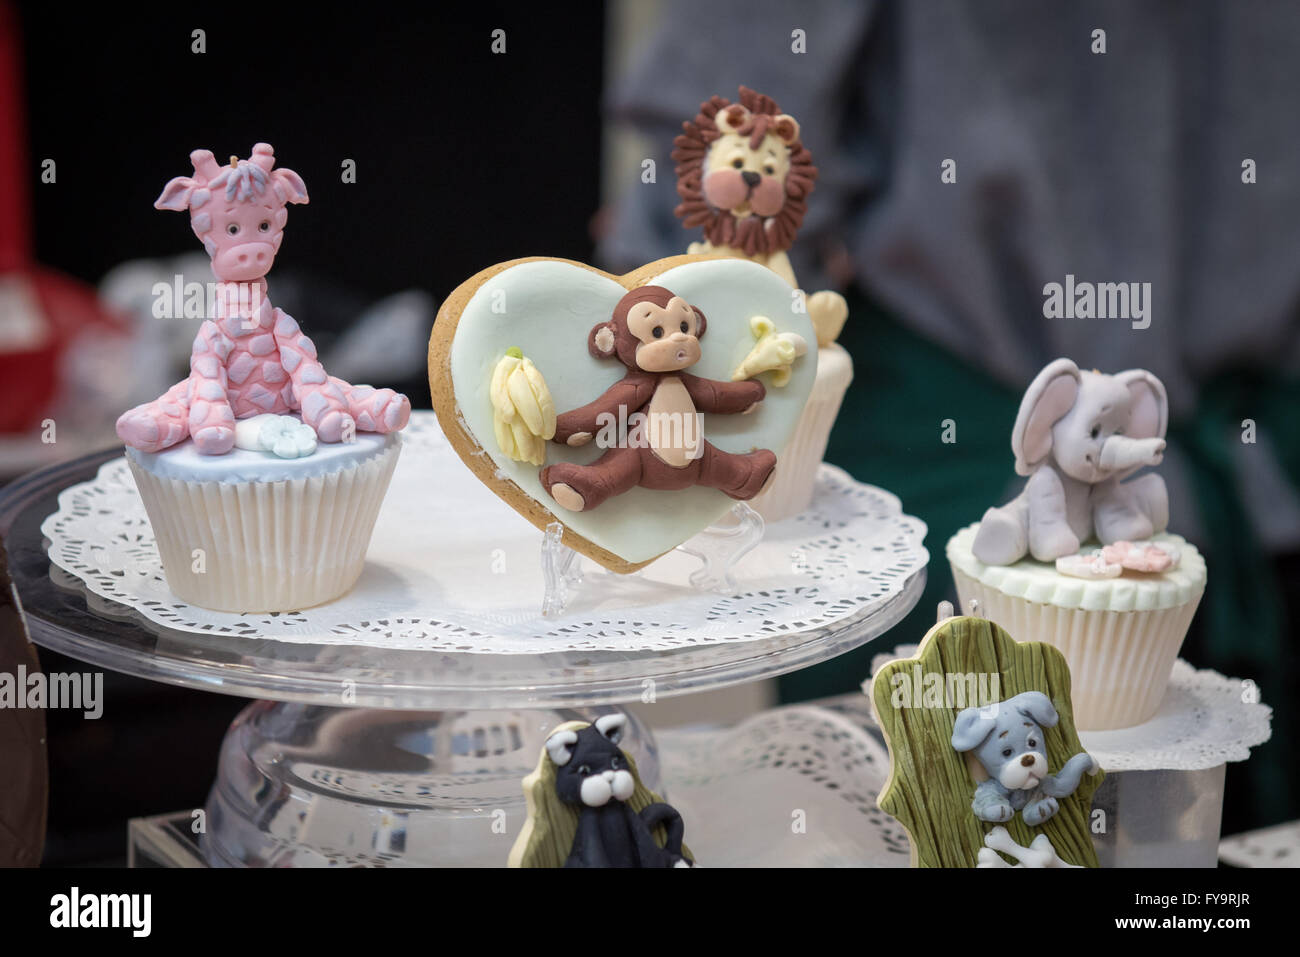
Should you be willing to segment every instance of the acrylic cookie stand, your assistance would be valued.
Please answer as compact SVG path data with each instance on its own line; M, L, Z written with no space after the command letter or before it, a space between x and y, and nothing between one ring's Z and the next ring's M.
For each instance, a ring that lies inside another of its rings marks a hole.
M214 865L259 866L378 864L502 865L525 815L520 780L533 766L547 731L565 719L586 718L632 701L653 716L653 700L779 675L857 648L896 624L917 602L925 580L924 524L903 514L897 498L823 465L813 506L799 517L761 529L746 509L632 576L614 575L550 542L540 561L537 529L503 505L458 461L430 414L414 415L361 579L344 599L297 614L237 616L190 607L166 590L148 523L118 449L29 474L0 494L0 521L17 587L36 643L102 667L164 682L255 698L227 733L206 815L183 815L185 830L202 821L202 859ZM658 749L648 729L634 718L624 739L649 787L662 790Z

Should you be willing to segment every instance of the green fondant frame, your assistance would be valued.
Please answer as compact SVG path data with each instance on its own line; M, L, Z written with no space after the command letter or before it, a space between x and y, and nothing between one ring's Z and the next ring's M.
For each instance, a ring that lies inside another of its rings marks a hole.
M915 657L888 662L875 676L871 689L872 706L891 755L891 774L878 799L879 806L905 826L911 842L913 867L974 867L986 833L996 825L978 820L971 809L979 763L953 749L950 738L960 709L945 698L938 706L895 707L895 675L904 674L909 685L914 681L918 663L921 676L937 673L947 687L946 675L997 674L1000 701L1029 690L1047 693L1060 717L1057 726L1044 729L1050 770L1056 774L1069 758L1084 750L1075 728L1070 697L1070 672L1061 652L1048 644L1016 641L1000 626L980 617L954 617L942 620L926 634ZM1004 826L1016 842L1027 847L1038 834L1047 834L1058 856L1071 865L1098 867L1090 829L1091 798L1105 775L1085 775L1074 794L1060 800L1060 811L1039 828L1026 825L1018 812Z

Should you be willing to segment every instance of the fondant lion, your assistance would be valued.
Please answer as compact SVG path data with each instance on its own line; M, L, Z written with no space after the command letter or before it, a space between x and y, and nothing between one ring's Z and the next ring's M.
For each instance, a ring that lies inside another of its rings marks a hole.
M818 176L809 151L801 144L799 122L782 111L773 99L742 86L736 103L715 95L702 104L694 121L683 122L683 131L674 141L672 157L676 163L677 191L682 201L674 211L688 229L702 225L705 242L692 244L689 251L755 259L797 286L786 252L792 245L806 213L808 197Z

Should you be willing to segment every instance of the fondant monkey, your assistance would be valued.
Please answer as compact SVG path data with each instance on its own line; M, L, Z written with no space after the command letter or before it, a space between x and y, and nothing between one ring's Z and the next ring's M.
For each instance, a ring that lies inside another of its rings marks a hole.
M589 443L597 433L610 434L610 422L630 422L637 426L591 464L558 463L541 470L541 483L561 507L574 512L594 508L606 500L637 486L660 490L679 490L698 484L718 489L736 500L749 500L763 488L774 472L777 456L767 449L738 454L722 451L703 439L700 413L730 414L751 412L765 396L764 386L758 381L724 382L695 376L684 371L699 361L706 319L701 311L664 287L644 286L627 293L615 307L611 319L595 326L589 334L588 349L596 358L616 358L627 367L627 375L592 403L558 416L554 440L574 447Z

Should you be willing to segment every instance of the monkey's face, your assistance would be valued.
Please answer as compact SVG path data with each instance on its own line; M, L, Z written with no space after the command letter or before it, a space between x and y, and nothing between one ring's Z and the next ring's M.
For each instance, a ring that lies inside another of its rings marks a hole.
M690 304L680 297L674 296L664 307L648 301L636 303L627 314L627 328L638 342L636 349L636 364L642 370L655 373L680 371L700 361L702 351L699 340L700 328L699 318Z

